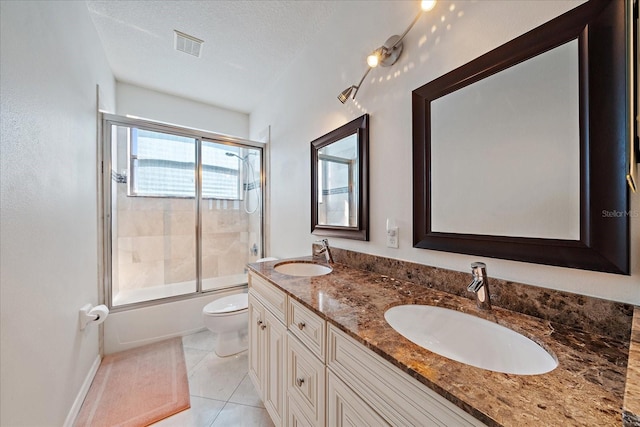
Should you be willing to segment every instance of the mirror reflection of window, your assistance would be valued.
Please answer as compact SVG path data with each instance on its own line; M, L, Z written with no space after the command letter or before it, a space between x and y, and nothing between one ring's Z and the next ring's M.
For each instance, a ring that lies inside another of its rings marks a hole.
M336 142L321 148L318 153L318 224L325 225L352 227L357 227L358 206L357 189L358 166L357 155L358 143L357 134L352 134Z

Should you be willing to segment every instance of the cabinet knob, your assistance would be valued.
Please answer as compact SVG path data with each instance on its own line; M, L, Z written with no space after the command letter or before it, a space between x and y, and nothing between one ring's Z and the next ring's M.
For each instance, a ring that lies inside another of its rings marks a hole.
M266 325L263 324L259 327L263 330L266 328Z
M303 322L299 322L297 325L300 330L301 330L307 325Z
M259 320L257 322L258 325L262 325L263 323L263 321Z
M303 385L304 381L304 379L302 378L297 378L296 381L297 386L300 387Z

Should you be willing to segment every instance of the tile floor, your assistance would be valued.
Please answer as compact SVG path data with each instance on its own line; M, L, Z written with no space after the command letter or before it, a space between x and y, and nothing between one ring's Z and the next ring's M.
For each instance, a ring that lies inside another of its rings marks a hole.
M246 351L236 355L223 358L217 356L213 350L215 335L207 330L183 337L183 346L189 381L191 408L154 424L158 427L269 427L274 425L271 420L248 376L248 357Z

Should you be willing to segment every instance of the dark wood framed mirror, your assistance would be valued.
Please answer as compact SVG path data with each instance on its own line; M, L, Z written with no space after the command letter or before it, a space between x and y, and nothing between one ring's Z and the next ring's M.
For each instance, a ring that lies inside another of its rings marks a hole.
M345 238L365 241L369 239L368 172L369 115L366 114L311 142L311 232L316 235Z
M413 247L629 275L629 203L625 169L629 161L629 106L627 45L629 41L624 0L591 0L413 91Z

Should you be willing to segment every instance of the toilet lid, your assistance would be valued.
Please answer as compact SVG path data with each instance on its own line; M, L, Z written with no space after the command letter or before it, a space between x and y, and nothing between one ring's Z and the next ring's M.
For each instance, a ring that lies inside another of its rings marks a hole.
M246 309L248 308L248 295L246 292L241 294L236 294L221 298L212 302L208 304L204 307L203 312L209 314L218 314L229 313Z
M255 262L258 263L270 261L278 260L278 258L272 257L264 257L266 258L261 258L256 260Z

